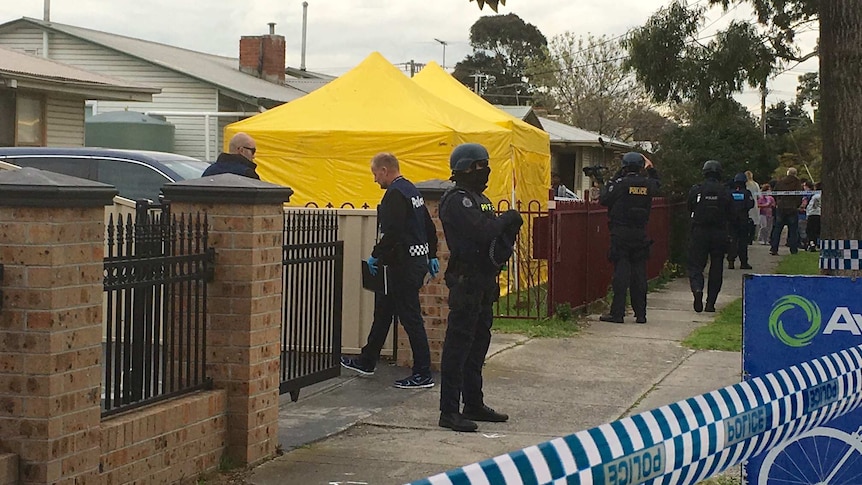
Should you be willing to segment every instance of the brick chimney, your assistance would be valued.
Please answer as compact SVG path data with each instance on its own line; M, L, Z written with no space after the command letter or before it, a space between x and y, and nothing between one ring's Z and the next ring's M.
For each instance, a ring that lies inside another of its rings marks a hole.
M277 84L284 84L285 76L285 36L275 34L275 23L269 23L269 34L257 36L241 36L239 49L240 53L239 65L240 71Z

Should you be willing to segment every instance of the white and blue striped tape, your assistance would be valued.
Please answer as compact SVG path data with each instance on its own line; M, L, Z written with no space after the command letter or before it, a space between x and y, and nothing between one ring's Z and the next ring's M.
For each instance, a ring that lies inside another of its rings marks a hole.
M694 484L824 423L859 408L862 400L862 345L838 352L769 374L584 431L413 482L411 485L588 484L616 485L640 483L674 485ZM829 400L820 399L824 385L832 389Z
M856 240L820 240L820 249L819 268L827 270L862 270L862 241Z

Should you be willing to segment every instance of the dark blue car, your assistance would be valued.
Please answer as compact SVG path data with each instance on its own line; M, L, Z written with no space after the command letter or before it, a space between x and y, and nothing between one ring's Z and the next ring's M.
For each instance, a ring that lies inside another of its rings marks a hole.
M170 153L150 151L95 148L10 147L0 147L0 160L21 167L31 167L109 184L116 187L120 196L134 200L141 199L158 200L161 187L167 183L200 177L209 164L194 158Z

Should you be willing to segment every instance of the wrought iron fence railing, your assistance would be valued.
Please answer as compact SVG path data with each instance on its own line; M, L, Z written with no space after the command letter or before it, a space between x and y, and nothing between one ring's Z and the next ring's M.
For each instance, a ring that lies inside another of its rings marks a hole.
M167 202L160 205L138 202L134 221L129 213L125 219L110 217L107 225L104 286L105 294L105 337L103 347L103 387L102 404L103 416L206 387L210 382L206 375L206 311L207 283L212 277L214 250L208 247L208 222L206 216L187 214L173 215Z

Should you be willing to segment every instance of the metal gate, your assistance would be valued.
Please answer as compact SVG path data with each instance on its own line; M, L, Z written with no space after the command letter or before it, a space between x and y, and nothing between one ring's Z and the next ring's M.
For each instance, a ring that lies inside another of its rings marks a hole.
M102 414L105 416L209 386L211 382L206 375L206 314L207 282L212 280L214 250L208 246L208 224L206 216L186 214L171 215L169 203L152 204L147 201L138 201L134 223L130 214L126 218L110 216L106 229L106 252L104 260L105 322L104 336Z
M297 209L285 214L283 236L283 304L280 379L280 393L290 393L291 399L296 401L302 388L340 375L342 315L343 241L338 241L338 216L335 210L315 210Z

